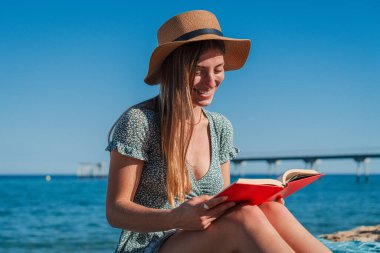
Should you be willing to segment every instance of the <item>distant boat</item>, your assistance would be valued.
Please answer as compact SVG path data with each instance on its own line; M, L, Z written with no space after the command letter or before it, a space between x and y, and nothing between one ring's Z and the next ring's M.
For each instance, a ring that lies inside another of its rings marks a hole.
M78 166L76 173L77 177L86 178L99 178L106 177L107 175L107 171L106 166L104 162L100 163L79 163Z
M50 175L46 175L45 177L45 181L50 182L52 178Z

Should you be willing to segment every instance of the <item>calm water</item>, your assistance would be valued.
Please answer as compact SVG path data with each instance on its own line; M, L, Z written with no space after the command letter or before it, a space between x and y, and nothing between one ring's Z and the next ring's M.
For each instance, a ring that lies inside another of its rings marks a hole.
M113 252L119 235L119 230L110 228L106 221L105 214L105 201L106 179L80 179L68 176L54 176L50 182L46 182L43 176L21 176L17 177L1 176L0 181L0 252L10 252L14 253L29 252ZM349 229L361 225L369 225L380 224L380 175L372 175L367 184L363 180L357 184L353 175L328 175L321 180L303 189L286 200L286 205L309 231L316 235ZM323 240L335 253L352 252L380 252L380 242L372 243L351 242L347 243L333 243Z

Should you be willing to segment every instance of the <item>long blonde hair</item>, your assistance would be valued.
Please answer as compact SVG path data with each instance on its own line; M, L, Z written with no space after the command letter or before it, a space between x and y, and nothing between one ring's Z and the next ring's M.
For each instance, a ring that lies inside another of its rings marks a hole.
M206 40L183 45L170 54L165 60L161 67L160 102L160 114L161 132L162 150L166 165L166 186L168 201L173 208L176 200L183 203L187 195L191 190L191 183L186 163L186 155L193 130L193 106L191 96L197 63L200 55L205 51L212 48L216 48L223 53L225 52L223 41L211 40ZM190 119L192 124L188 124Z

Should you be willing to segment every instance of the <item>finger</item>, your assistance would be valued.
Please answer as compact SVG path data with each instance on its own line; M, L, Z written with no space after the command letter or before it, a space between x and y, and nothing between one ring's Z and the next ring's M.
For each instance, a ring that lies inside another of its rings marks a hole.
M202 226L202 228L200 229L205 230L212 224L212 222L216 219L214 218L206 220L208 221L208 222L206 225Z
M218 205L219 205L227 200L229 198L226 196L223 197L213 198L209 200L204 203L208 208L209 209L210 209ZM204 207L206 206L204 205L203 205ZM205 209L207 209L206 207Z
M209 216L211 218L215 218L215 219L219 217L223 214L229 209L237 205L236 204L235 202L228 202L219 205L215 207L210 211Z
M197 196L192 198L192 199L190 200L194 202L194 204L198 204L206 202L213 198L212 196L206 195L200 195L202 196Z

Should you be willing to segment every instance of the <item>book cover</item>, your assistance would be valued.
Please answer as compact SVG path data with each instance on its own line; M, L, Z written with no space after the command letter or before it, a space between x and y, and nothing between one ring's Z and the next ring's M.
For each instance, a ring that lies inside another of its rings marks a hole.
M293 169L287 171L281 176L281 180L269 179L240 179L215 196L216 197L229 196L227 201L242 202L246 202L255 205L259 205L264 202L274 200L281 197L285 198L304 187L310 184L324 175L314 170Z

